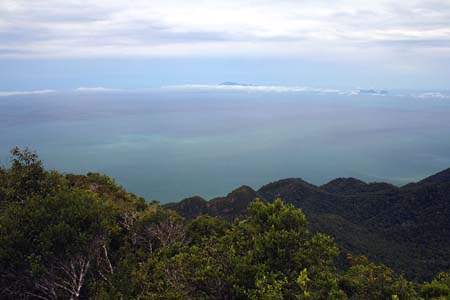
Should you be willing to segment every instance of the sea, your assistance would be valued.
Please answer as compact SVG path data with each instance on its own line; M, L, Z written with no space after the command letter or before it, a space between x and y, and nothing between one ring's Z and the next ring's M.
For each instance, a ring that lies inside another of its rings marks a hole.
M450 97L440 93L422 93L407 91L383 93L352 93L260 91L192 90L155 89L142 91L72 91L0 97L0 165L8 167L10 159L9 150L15 146L28 147L36 151L47 168L69 173L97 172L107 174L128 191L150 200L158 200L165 203L196 195L209 199L226 194L242 185L248 185L256 189L275 180L294 177L319 185L338 177L355 177L368 182L389 182L399 186L414 181L450 167Z

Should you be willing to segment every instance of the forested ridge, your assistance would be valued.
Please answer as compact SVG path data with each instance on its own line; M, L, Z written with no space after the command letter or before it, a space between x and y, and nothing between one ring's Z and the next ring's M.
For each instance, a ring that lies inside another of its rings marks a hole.
M384 182L367 183L354 178L338 178L320 186L313 185L299 178L284 179L267 184L256 191L247 186L242 186L226 196L207 201L198 197L192 197L176 203L171 203L164 206L176 211L185 218L192 218L204 214L220 217L229 220L247 215L246 206L257 197L270 203L280 198L286 203L302 209L309 221L308 228L314 232L322 232L334 237L341 250L339 265L346 265L345 253L368 256L371 261L386 264L409 278L417 281L430 280L439 270L450 270L450 168L417 182L398 187Z
M401 250L407 244L418 246L427 236L432 245L448 255L450 248L432 230L437 230L443 239L450 229L436 226L445 224L448 177L446 172L401 189L384 184L372 185L354 181L342 180L319 187L294 179L270 184L257 191L245 186L224 197L207 202L197 196L173 205L162 206L156 201L149 202L126 191L107 176L98 174L77 175L45 170L37 155L28 149L15 148L11 152L11 164L0 169L0 299L194 299L253 300L302 299L450 299L450 273L442 268L426 281L403 275L397 264L392 270L389 259L382 265L383 258L370 252L368 257L363 254L365 242L344 238L345 235L370 234L366 239L378 238L386 243L378 247L391 247L397 236ZM415 209L420 203L424 212L407 211L406 204ZM429 253L418 252L415 259L429 259ZM401 228L411 228L417 233L414 239ZM401 220L400 226L388 225L392 220ZM439 207L441 214L435 215L434 207ZM322 193L335 196L321 199ZM440 261L431 268L446 265ZM427 196L428 206L420 200ZM331 209L338 206L340 210L332 213ZM375 196L363 198L368 193ZM367 215L372 208L374 215ZM438 255L436 261L444 259Z

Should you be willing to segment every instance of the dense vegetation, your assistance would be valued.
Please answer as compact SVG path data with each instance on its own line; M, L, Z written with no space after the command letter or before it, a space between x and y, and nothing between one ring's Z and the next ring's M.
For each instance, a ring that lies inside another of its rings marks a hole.
M148 203L141 198L126 192L107 176L96 174L74 175L45 170L35 153L27 149L22 150L12 149L12 166L0 169L0 299L115 299L216 299L220 300L335 299L450 299L450 273L438 273L433 280L421 284L408 280L385 265L373 263L363 256L347 255L348 265L347 269L338 269L335 263L340 251L332 237L309 230L306 217L301 210L278 199L270 202L257 199L247 202L237 200L255 196L249 188L243 188L230 196L240 208L245 202L246 210L228 210L227 220L213 216L203 215L192 218L183 218L174 211L160 206L157 202ZM207 214L212 208L197 199L190 200L200 204ZM218 207L225 207L228 200L224 198L216 201ZM231 219L231 215L241 212L240 218Z
M204 213L230 220L246 215L246 206L257 197L271 203L279 197L286 203L302 209L309 219L309 229L314 232L322 232L334 237L342 252L338 264L346 266L346 252L368 256L371 261L388 265L398 272L404 273L406 277L417 281L430 280L438 271L450 269L450 168L416 183L412 183L402 187L398 187L385 183L368 183L352 178L339 178L321 186L316 186L299 179L286 179L267 184L257 191L245 186L238 189L226 196L207 201L195 196L180 202L165 205L187 218L193 218Z

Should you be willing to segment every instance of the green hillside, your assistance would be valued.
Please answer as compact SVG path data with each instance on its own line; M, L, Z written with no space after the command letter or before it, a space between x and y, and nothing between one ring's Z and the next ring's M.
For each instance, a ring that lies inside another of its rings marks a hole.
M77 175L45 170L34 151L17 149L12 150L11 165L0 169L0 300L69 299L73 300L140 299L244 300L351 299L385 300L408 299L450 299L450 273L437 273L427 282L409 280L387 266L376 262L396 255L407 262L409 252L399 253L406 243L420 247L419 241L427 237L432 245L440 245L443 253L447 244L439 239L438 234L446 235L446 231L426 232L439 229L435 222L444 222L443 218L433 215L435 207L445 199L445 182L421 183L405 188L374 188L353 180L364 192L360 194L346 183L338 182L339 187L316 187L298 179L285 180L267 185L257 192L244 186L223 197L208 202L198 197L162 207L156 201L150 202L127 192L106 175L95 174ZM417 234L406 236L404 222L393 222L391 218L410 217ZM400 211L400 207L417 207L421 202L423 212ZM375 260L346 249L354 249L362 253L381 253ZM431 254L421 250L416 253L417 260L428 259ZM372 218L357 215L373 208L377 208ZM317 231L332 231L336 238ZM304 204L306 214L294 205ZM342 204L334 214L329 211L338 204ZM402 234L395 243L394 234ZM445 215L446 209L441 206L440 212ZM380 195L393 195L387 200ZM345 250L340 252L338 245L343 245ZM428 200L427 204L422 203L423 196ZM273 198L284 197L286 202ZM266 200L254 199L262 195ZM355 210L346 212L353 205ZM295 201L300 195L303 200Z
M412 183L400 188L386 183L368 183L352 178L339 178L321 186L316 186L299 179L284 179L265 185L256 192L248 188L239 188L220 200L220 206L214 200L208 201L203 200L204 208L198 210L187 200L165 206L174 210L183 216L190 218L203 214L223 217L228 220L244 215L243 205L237 205L236 199L240 198L242 203L248 203L256 197L271 202L278 198L303 210L310 219L309 229L328 234L335 238L343 252L366 255L373 261L386 264L398 271L404 273L408 278L422 280L431 278L438 271L450 269L450 261L447 256L450 251L450 168L417 183ZM245 191L239 196L241 190Z

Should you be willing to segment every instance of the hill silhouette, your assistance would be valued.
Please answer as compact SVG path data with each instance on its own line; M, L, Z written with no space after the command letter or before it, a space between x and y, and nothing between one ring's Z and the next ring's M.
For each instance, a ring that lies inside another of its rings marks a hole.
M413 279L427 279L437 272L450 269L450 262L447 257L450 252L450 168L423 179L423 180L400 187L381 182L369 183L353 178L338 178L320 186L313 185L299 178L292 178L275 181L265 185L256 191L246 186L238 188L226 196L207 201L198 197L185 199L165 206L188 218L192 218L205 214L221 217L229 221L246 215L246 207L255 197L271 203L278 198L303 210L309 217L311 230L324 232L334 237L343 251L355 254L367 254L372 260L386 264Z

